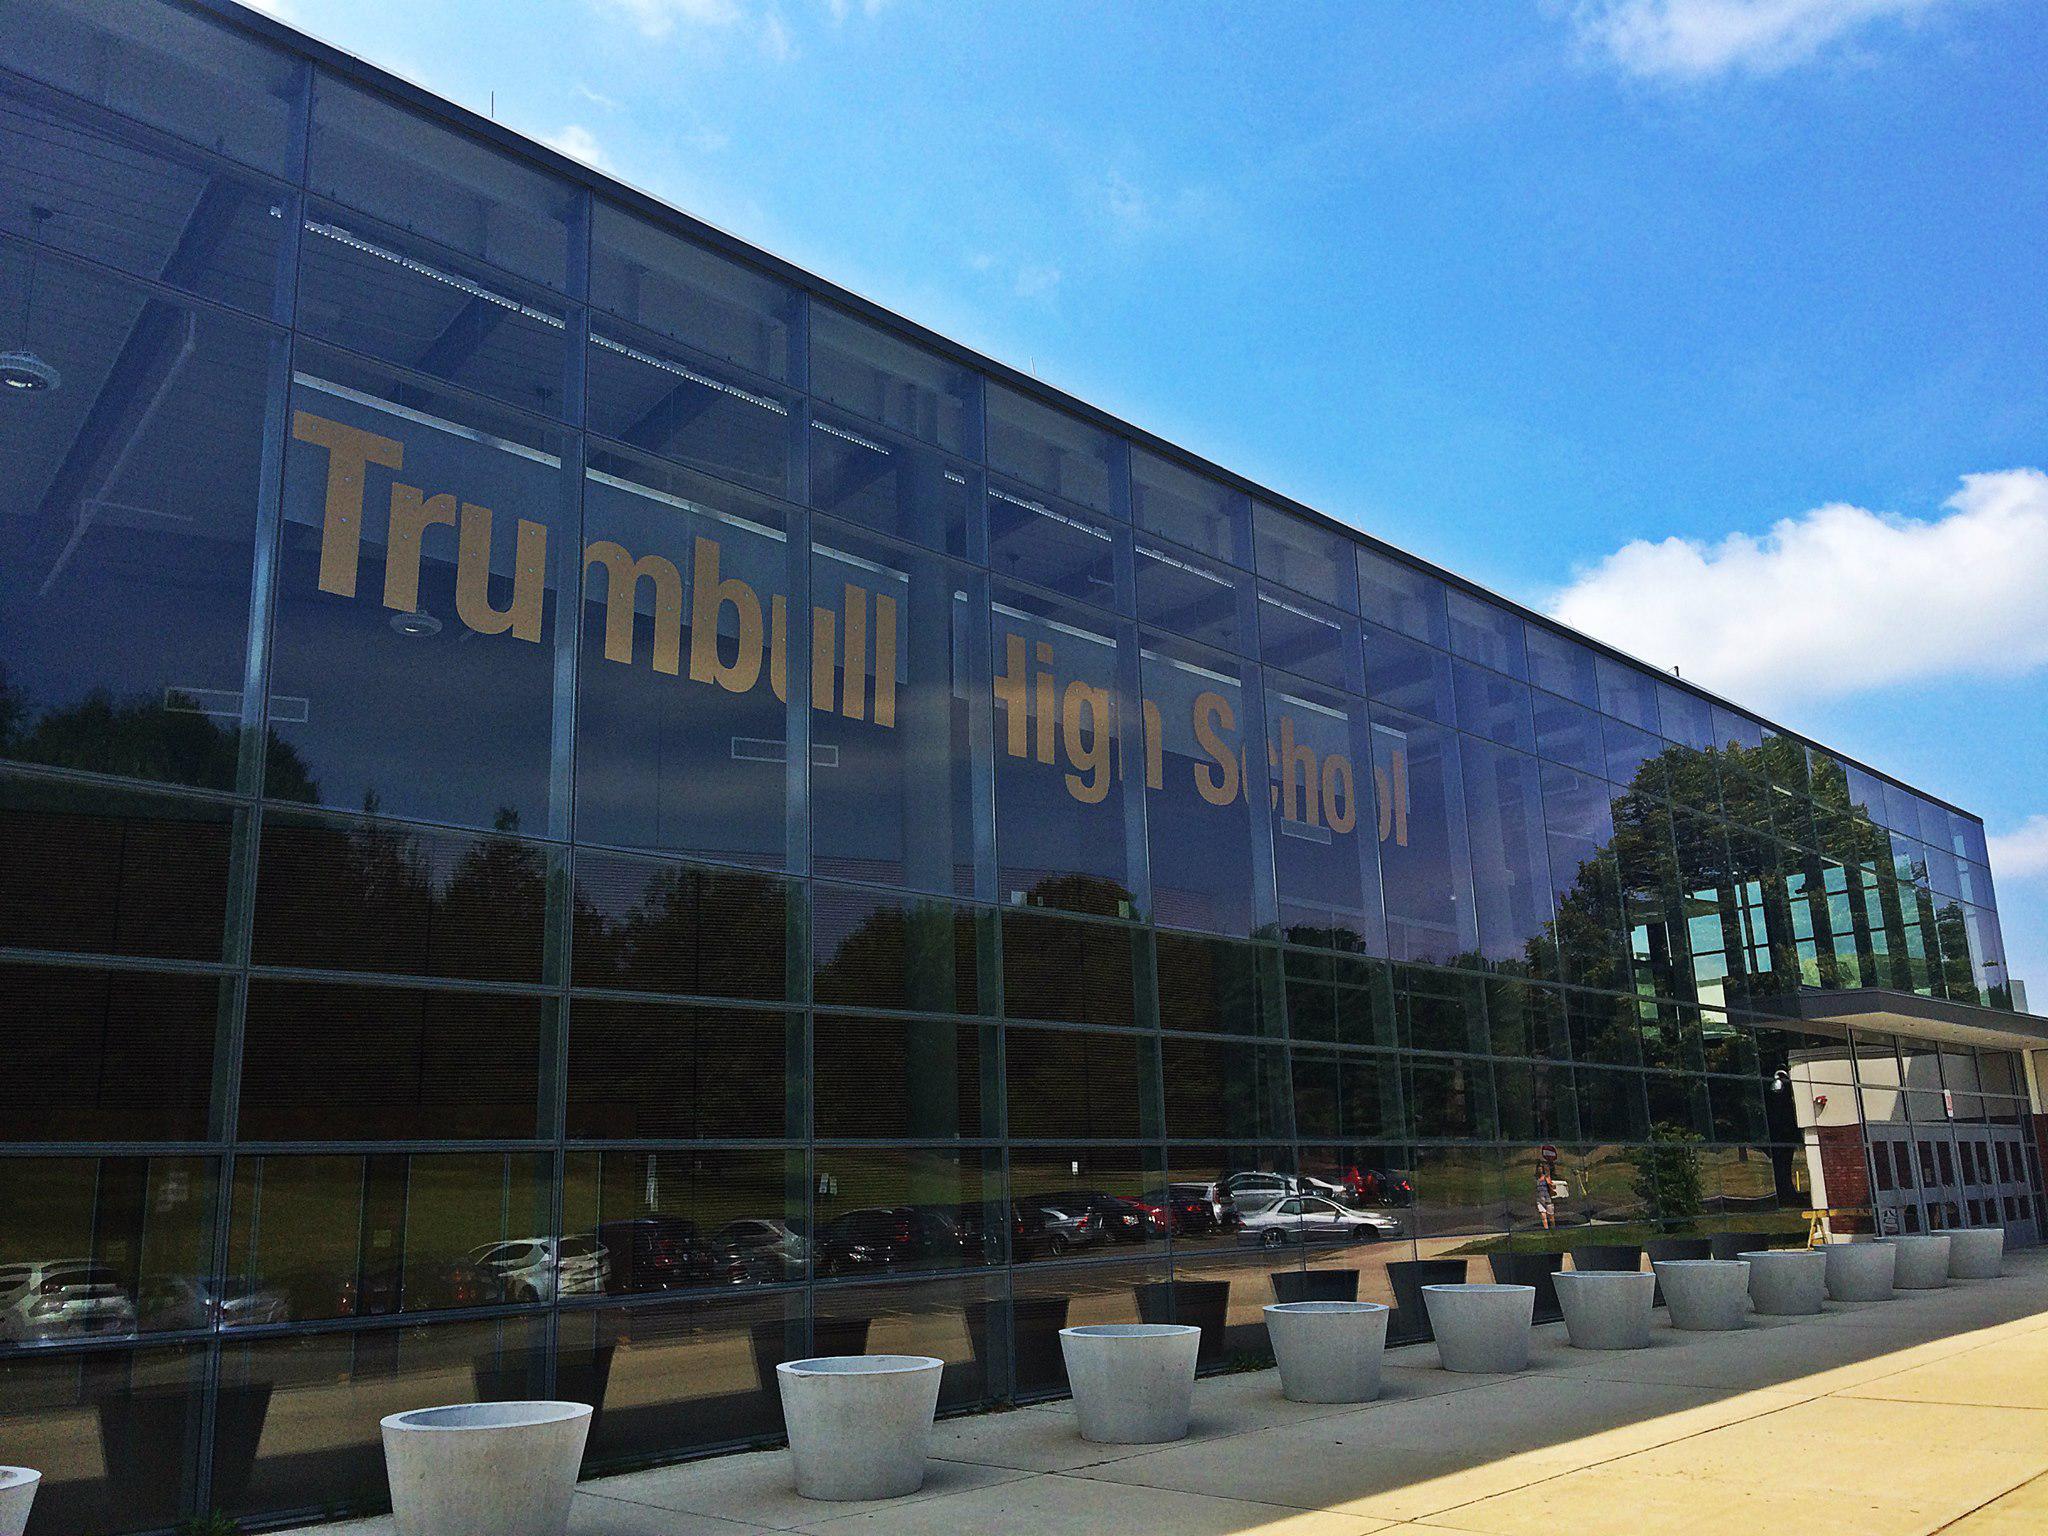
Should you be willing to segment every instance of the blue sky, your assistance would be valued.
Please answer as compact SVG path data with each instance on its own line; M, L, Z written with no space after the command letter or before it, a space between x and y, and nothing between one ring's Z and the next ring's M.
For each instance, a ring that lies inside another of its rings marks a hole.
M1987 817L2015 975L2048 985L2048 533L2048 9L2034 0L1498 0L1485 4L760 0L271 0L289 21L553 144L771 250L1313 505L1687 674Z

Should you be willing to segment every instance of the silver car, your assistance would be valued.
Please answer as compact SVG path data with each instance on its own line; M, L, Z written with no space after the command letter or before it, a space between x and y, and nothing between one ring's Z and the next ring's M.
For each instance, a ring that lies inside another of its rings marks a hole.
M469 1259L476 1267L497 1281L506 1300L517 1302L551 1301L557 1296L598 1294L602 1289L606 1250L592 1238L571 1236L559 1241L542 1237L518 1239L482 1245L470 1251Z
M19 1343L46 1339L133 1332L136 1325L136 1307L114 1270L86 1259L17 1263L0 1266L0 1340Z

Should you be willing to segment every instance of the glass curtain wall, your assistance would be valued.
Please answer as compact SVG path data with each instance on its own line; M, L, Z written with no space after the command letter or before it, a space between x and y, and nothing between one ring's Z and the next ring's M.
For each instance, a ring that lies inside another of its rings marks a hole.
M1786 1020L1799 986L1868 987L2010 1006L1981 824L980 369L747 253L193 8L15 0L0 24L0 349L29 358L0 415L0 980L19 1069L0 1162L0 1436L50 1475L38 1510L49 1531L159 1530L200 1509L267 1522L381 1499L377 1415L424 1402L552 1394L594 1401L593 1471L776 1437L775 1362L805 1351L903 1350L943 1357L948 1409L1060 1392L1065 1322L1196 1320L1213 1366L1262 1349L1261 1304L1328 1284L1397 1304L1396 1335L1419 1334L1416 1283L1580 1234L1797 1226L1812 1193L1785 1074L1832 1045ZM2007 1060L1944 1052L1930 1068L1982 1127L2018 1124L2026 1091ZM2031 1142L1984 1134L1958 1183L1978 1211L2038 1187Z

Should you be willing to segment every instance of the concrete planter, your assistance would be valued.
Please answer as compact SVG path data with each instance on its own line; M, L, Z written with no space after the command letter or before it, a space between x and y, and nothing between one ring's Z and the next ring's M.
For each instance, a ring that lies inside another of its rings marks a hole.
M1465 1259L1394 1260L1385 1267L1394 1298L1395 1314L1390 1326L1392 1335L1405 1339L1426 1337L1428 1322L1423 1296L1424 1287L1431 1285L1464 1283L1468 1272Z
M2003 1227L1960 1228L1950 1232L1949 1274L1951 1278L1975 1280L1997 1278L2001 1274L2005 1233Z
M1378 1395L1390 1309L1377 1303L1349 1301L1306 1301L1265 1306L1263 1310L1285 1397L1292 1401L1312 1403L1347 1403L1369 1401Z
M1647 1348L1657 1279L1650 1272L1617 1270L1566 1272L1554 1277L1570 1344L1575 1348L1595 1351Z
M380 1420L397 1536L470 1536L486 1530L496 1536L563 1536L592 1413L590 1405L565 1402L523 1401L450 1405L390 1415Z
M1464 1373L1510 1374L1528 1367L1535 1292L1532 1286L1489 1284L1424 1285L1423 1296L1437 1344L1442 1369Z
M1488 1256L1493 1281L1502 1284L1532 1286L1536 1292L1533 1316L1536 1323L1556 1322L1562 1317L1554 1283L1555 1277L1562 1269L1564 1254L1560 1251L1543 1253L1496 1252Z
M1187 1433L1201 1330L1188 1325L1138 1323L1063 1328L1060 1337L1081 1437L1089 1442L1113 1444L1158 1443L1183 1439Z
M915 1492L922 1486L944 1362L936 1358L902 1355L820 1356L777 1365L776 1372L795 1469L796 1491L804 1498L831 1501L887 1499Z
M1228 1281L1178 1279L1170 1282L1150 1282L1132 1287L1141 1321L1150 1324L1170 1324L1193 1325L1200 1330L1199 1362L1206 1366L1220 1361L1226 1355L1230 1286Z
M1826 1291L1829 1299L1838 1302L1871 1302L1890 1300L1893 1295L1897 1253L1888 1243L1844 1241L1830 1243L1823 1247Z
M42 1475L39 1471L23 1467L0 1466L0 1536L22 1536Z
M1748 1288L1753 1309L1761 1315L1794 1316L1820 1313L1826 1294L1826 1257L1820 1252L1808 1249L1783 1249L1746 1252L1738 1257L1749 1264Z
M1660 1260L1653 1265L1674 1327L1685 1331L1725 1331L1745 1328L1750 1305L1748 1289L1749 1267L1746 1262L1705 1259Z
M1919 1290L1945 1288L1949 1278L1950 1235L1946 1233L1904 1235L1879 1240L1894 1249L1897 1255L1893 1283L1896 1289Z

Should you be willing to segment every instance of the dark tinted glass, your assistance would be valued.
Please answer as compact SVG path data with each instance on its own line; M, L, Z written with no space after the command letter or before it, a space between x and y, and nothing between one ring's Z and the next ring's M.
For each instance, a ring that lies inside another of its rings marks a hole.
M1131 1035L1018 1027L1005 1032L1005 1072L1009 1098L1008 1125L1012 1138L1078 1140L1135 1139L1153 1117L1144 1106L1145 1058L1151 1046Z
M1043 587L1068 598L1106 606L1119 605L1116 576L1118 545L1129 538L1104 518L1049 505L1033 493L991 483L987 499L989 563L998 574Z
M506 271L560 289L566 283L569 230L580 194L567 183L451 129L431 122L386 99L322 74L315 84L307 183L313 191L375 215L393 225Z
M687 866L584 851L576 860L574 978L578 986L777 1001L787 990L788 887L783 880L742 870Z
M1276 992L1278 984L1278 956L1274 949L1196 935L1162 932L1157 935L1155 964L1161 1025L1168 1029L1215 1031L1252 1035L1281 1032Z
M1007 1016L1086 1024L1127 1025L1134 1022L1133 975L1134 950L1142 937L1136 929L1017 911L1003 913L1002 930L1005 1011Z
M981 1012L978 980L979 950L994 937L991 914L941 901L899 897L880 891L820 884L813 887L811 929L815 964L811 991L819 1004L932 1012L973 1013Z
M1363 626L1363 645L1367 692L1373 700L1412 715L1448 724L1455 719L1451 659L1445 653L1369 623Z
M1517 616L1491 602L1455 590L1448 594L1451 649L1457 654L1520 680L1528 676L1523 623Z
M1539 975L1552 975L1552 907L1543 813L1538 787L1539 766L1534 757L1469 740L1461 748L1464 802L1481 957L1489 964Z
M539 999L485 994L256 980L250 984L242 1061L238 1134L245 1140L347 1140L533 1137L543 1129L539 1087L544 1046L551 1054L553 1005Z
M1140 537L1135 546L1136 615L1144 622L1192 639L1244 654L1254 649L1255 622L1251 609L1250 584L1233 572L1172 549L1152 544Z
M1167 1035L1161 1042L1166 1131L1174 1139L1268 1139L1291 1134L1287 1054L1277 1046L1240 1041Z
M545 907L551 855L544 847L513 839L444 833L388 821L306 815L275 809L265 818L251 954L257 964L515 982L541 981Z
M590 304L688 347L773 379L789 379L790 340L798 300L793 290L754 269L731 261L677 234L598 199L592 209Z
M814 1027L812 1080L815 1093L815 1134L821 1138L895 1141L976 1138L994 1134L994 1115L984 1110L984 1096L996 1080L996 1037L994 1027L957 1024L949 1020L899 1020L819 1014ZM1027 1134L1012 1124L1012 1135Z
M216 787L232 786L243 719L252 554L262 476L265 394L275 381L274 339L256 323L173 301L45 253L0 240L0 293L10 294L21 346L56 371L58 388L10 395L0 428L0 599L7 618L0 664L0 755L56 765Z
M1247 568L1252 564L1250 499L1243 493L1142 449L1133 449L1131 470L1134 517L1139 527L1236 566Z
M1269 687L1266 705L1273 854L1282 922L1287 935L1298 942L1381 952L1384 932L1380 892L1380 853L1394 834L1397 788L1391 776L1381 784L1365 709L1355 697L1306 689Z
M212 961L222 960L232 838L231 812L221 804L0 775L0 944L25 948Z
M546 831L557 608L555 541L569 537L559 432L456 396L357 368L334 354L313 355L302 344L292 406L274 637L272 727L290 751L272 751L268 792L281 798L534 833Z
M1145 736L1146 814L1155 920L1178 926L1225 933L1250 933L1255 921L1254 809L1244 779L1249 704L1238 664L1161 640L1144 651L1142 667Z
M1607 714L1645 731L1656 732L1659 727L1656 679L1635 668L1606 656L1599 656L1596 665L1601 709Z
M802 1134L801 1105L792 1103L787 1087L791 1064L802 1056L801 1020L775 1012L578 997L570 1005L566 1134L577 1139L777 1139Z
M1367 619L1441 649L1450 645L1445 587L1439 580L1403 562L1360 545L1356 552L1362 612Z
M1261 503L1254 505L1254 526L1259 574L1296 592L1353 613L1359 608L1352 542L1333 530L1319 527L1295 515Z
M1359 644L1356 621L1336 612L1304 604L1289 593L1262 585L1257 601L1261 658L1268 666L1281 668L1327 686L1360 691Z
M1599 700L1595 655L1590 649L1556 632L1535 624L1527 624L1525 630L1530 682L1538 687L1583 705L1597 707Z
M0 1015L35 1024L14 1033L8 1053L17 1077L13 1108L0 1124L0 1139L29 1141L142 1140L206 1140L216 1036L231 1001L217 978L0 964Z
M972 524L979 497L980 473L963 461L957 463L916 441L820 408L814 412L810 441L811 504L822 512L956 556L973 554Z
M1396 959L1447 960L1476 946L1458 743L1454 733L1409 717L1375 711L1373 725L1374 782L1381 787L1380 854L1388 924L1388 954Z

